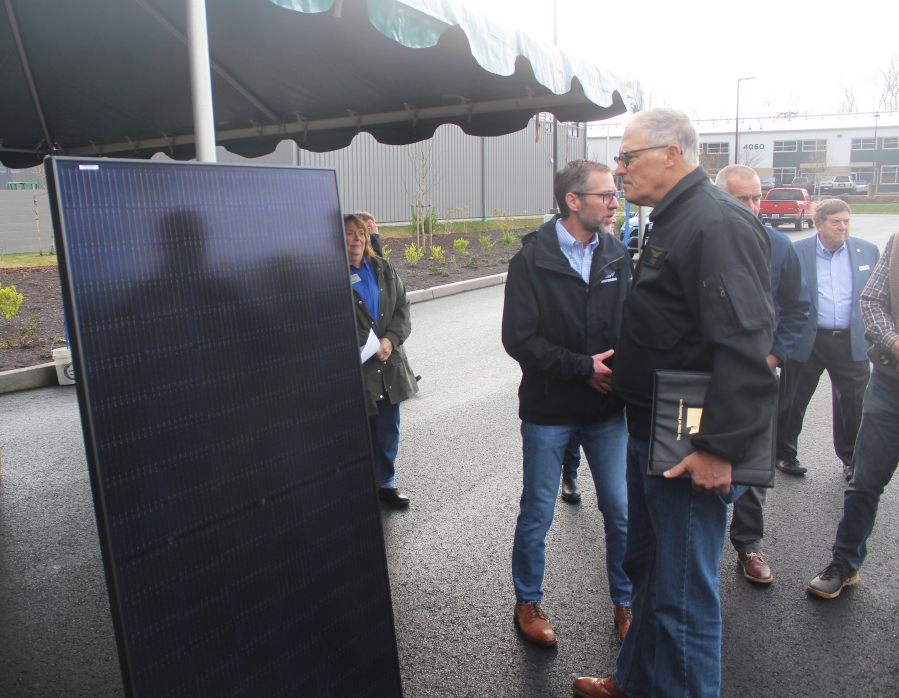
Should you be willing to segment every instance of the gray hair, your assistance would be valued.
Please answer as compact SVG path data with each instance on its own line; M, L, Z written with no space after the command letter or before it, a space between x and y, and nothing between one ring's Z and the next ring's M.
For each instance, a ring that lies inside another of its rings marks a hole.
M554 174L554 195L559 209L560 215L563 220L567 219L571 212L566 200L567 193L583 192L589 185L589 180L592 172L611 172L610 168L604 164L584 159L577 159L569 162Z
M631 120L629 125L634 124L642 126L647 132L647 140L653 145L675 144L679 146L684 163L691 167L699 166L699 138L697 132L688 115L683 111L668 107L658 107L637 112Z
M826 199L818 202L813 219L815 223L820 225L824 223L829 216L838 213L845 211L851 212L851 208L846 202L839 199Z
M739 164L733 164L725 167L718 172L715 181L715 185L720 188L727 190L728 182L734 177L738 177L745 179L758 178L757 173L751 168L747 166Z

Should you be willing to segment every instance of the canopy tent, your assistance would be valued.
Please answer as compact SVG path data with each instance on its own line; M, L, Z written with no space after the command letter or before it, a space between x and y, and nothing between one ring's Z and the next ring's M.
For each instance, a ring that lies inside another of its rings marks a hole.
M270 153L285 138L294 138L300 147L319 153L344 147L362 130L386 144L407 144L430 138L439 125L453 123L472 136L499 136L522 129L536 112L550 112L563 121L595 121L641 107L640 84L630 76L613 73L488 19L453 0L216 0L207 6L216 141L246 158ZM47 0L4 0L5 12L0 11L0 161L8 167L33 167L48 153L148 158L160 150L179 160L195 157L195 146L184 0L80 0L76 4Z

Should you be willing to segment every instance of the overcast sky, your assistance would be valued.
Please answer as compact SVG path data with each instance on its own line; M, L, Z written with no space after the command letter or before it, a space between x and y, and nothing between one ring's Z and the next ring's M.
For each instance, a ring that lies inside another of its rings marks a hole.
M740 85L740 114L747 116L792 110L816 112L836 110L840 103L840 81L854 86L859 112L873 109L873 82L878 70L887 66L891 56L899 56L899 4L894 0L804 0L758 1L737 3L720 0L646 1L611 3L594 0L558 0L559 46L591 57L598 64L634 74L642 82L645 96L654 104L664 103L679 107L700 118L734 115L737 77L756 77ZM553 35L553 0L459 0L472 7L552 43Z

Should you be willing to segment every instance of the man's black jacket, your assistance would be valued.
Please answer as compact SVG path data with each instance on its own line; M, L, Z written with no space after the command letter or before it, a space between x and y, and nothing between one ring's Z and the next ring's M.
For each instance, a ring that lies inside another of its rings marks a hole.
M572 268L560 249L553 219L523 239L523 247L510 262L506 285L502 329L502 342L508 354L520 364L523 376L519 389L519 415L522 420L537 424L568 424L600 421L623 409L623 401L611 394L605 395L586 384L593 373L592 356L614 348L620 327L622 305L631 283L631 263L624 245L611 235L600 233L598 245L593 254L589 287ZM613 366L614 355L605 361L606 365Z
M770 240L763 226L747 207L711 183L701 166L682 179L651 212L652 229L635 270L633 287L626 301L612 382L614 390L626 401L629 434L641 439L649 439L654 373L656 369L711 372L712 376L706 394L700 432L690 437L695 448L718 455L732 462L741 458L750 440L764 431L776 407L777 381L765 358L771 349L774 317L770 286Z

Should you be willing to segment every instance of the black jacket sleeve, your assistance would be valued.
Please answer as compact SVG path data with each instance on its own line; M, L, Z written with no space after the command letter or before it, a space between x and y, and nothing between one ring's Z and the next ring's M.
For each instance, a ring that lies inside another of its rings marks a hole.
M502 325L502 343L507 353L518 362L523 370L538 371L557 380L569 381L580 380L586 381L594 374L592 356L578 354L563 347L555 345L540 335L541 321L539 304L530 275L530 267L524 254L518 253L510 262L505 291Z
M711 379L707 389L700 432L690 437L695 448L712 453L733 462L741 459L750 441L765 430L776 408L777 382L766 361L772 343L774 313L771 299L769 266L770 242L762 230L737 221L724 220L720 230L700 230L694 237L689 254L699 260L698 289L703 341L712 358Z

